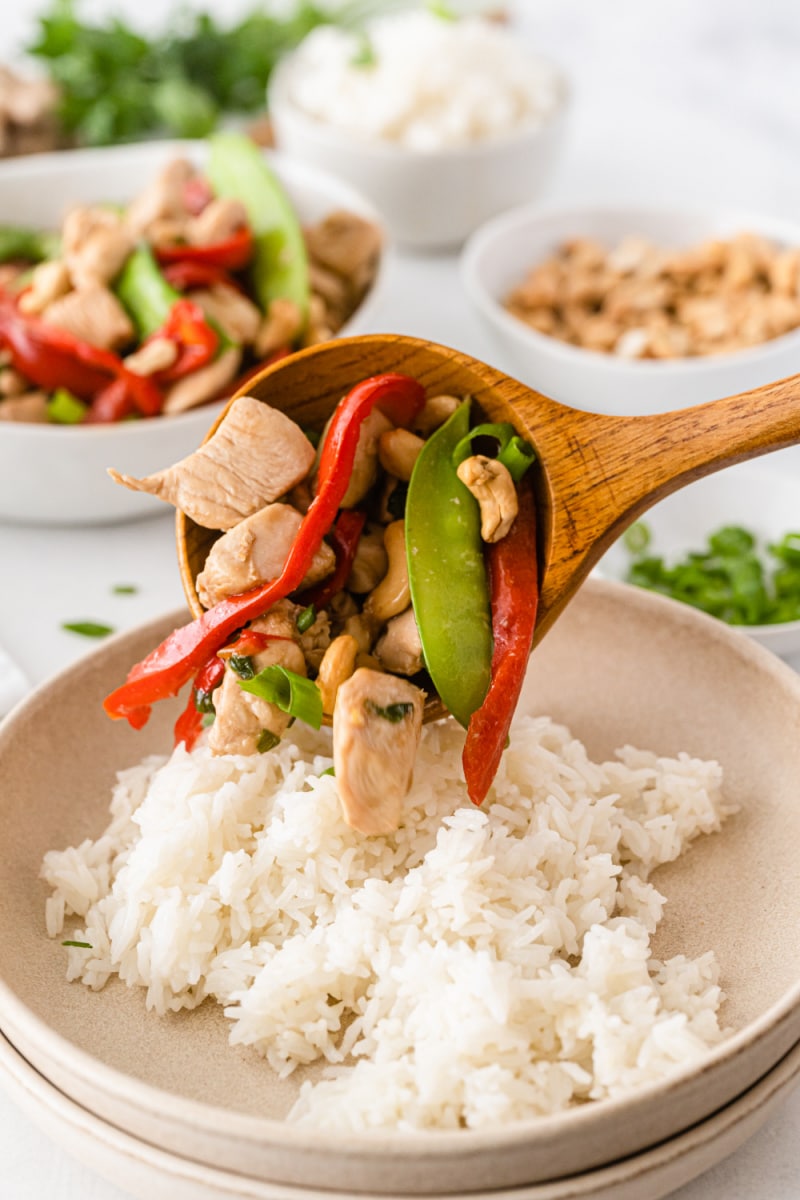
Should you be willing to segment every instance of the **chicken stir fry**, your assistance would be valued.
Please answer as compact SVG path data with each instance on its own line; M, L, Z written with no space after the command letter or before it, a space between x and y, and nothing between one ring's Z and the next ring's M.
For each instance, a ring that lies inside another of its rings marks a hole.
M532 637L536 590L536 562L531 488L523 477L533 453L509 425L470 425L470 399L426 394L415 379L387 374L359 384L341 403L323 431L305 431L283 413L249 396L234 400L216 432L202 448L172 467L141 481L113 473L118 483L148 491L183 509L196 524L219 532L194 583L206 616L172 635L105 703L109 714L142 725L153 701L194 679L189 703L176 728L176 737L190 748L201 733L202 714L212 721L207 743L214 754L267 753L286 735L293 719L332 724L334 768L344 819L363 834L389 834L403 822L403 802L411 786L426 700L436 693L468 731L466 756L481 724L480 769L464 767L473 800L482 801L503 748Z
M260 152L244 136L222 134L212 140L206 172L183 159L174 160L124 209L101 204L74 208L66 217L58 236L8 226L0 228L0 420L66 423L107 422L178 413L233 394L248 375L297 348L332 338L361 303L375 276L381 248L380 230L355 214L335 211L305 230Z

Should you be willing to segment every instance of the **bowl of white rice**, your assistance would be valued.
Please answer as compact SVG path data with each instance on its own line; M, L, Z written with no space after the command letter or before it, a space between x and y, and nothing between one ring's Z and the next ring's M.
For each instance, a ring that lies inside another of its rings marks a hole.
M800 677L748 638L691 609L623 585L591 579L535 653L504 763L483 809L468 804L458 765L463 734L449 722L427 726L403 824L394 835L364 838L340 819L327 733L300 732L277 753L249 758L170 750L170 705L139 733L106 720L99 701L128 666L182 617L179 613L116 639L36 692L0 730L5 836L0 845L0 1032L64 1094L129 1134L194 1162L283 1185L369 1193L426 1194L507 1188L578 1175L674 1137L741 1095L800 1041L800 889L795 848L800 838Z
M268 106L280 148L341 176L372 201L398 243L417 248L444 248L458 245L483 222L514 205L535 200L549 183L563 142L568 91L562 71L507 28L475 15L453 20L429 9L389 13L372 19L359 34L327 26L312 32L272 75Z

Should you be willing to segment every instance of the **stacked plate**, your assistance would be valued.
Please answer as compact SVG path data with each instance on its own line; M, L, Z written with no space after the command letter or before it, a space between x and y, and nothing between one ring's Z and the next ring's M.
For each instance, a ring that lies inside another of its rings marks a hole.
M623 1097L488 1132L333 1134L287 1124L283 1119L297 1092L298 1078L280 1082L254 1052L229 1047L225 1017L211 1006L161 1019L146 1012L142 994L113 983L97 994L64 981L64 950L44 935L44 886L38 877L44 851L95 836L102 829L114 772L168 746L173 712L160 713L140 735L106 721L98 701L181 615L117 638L36 693L0 730L0 773L7 782L2 797L0 958L0 1078L24 1108L71 1151L134 1195L153 1200L216 1200L231 1197L302 1200L326 1196L505 1196L543 1200L589 1197L644 1200L665 1195L731 1151L761 1123L800 1078L800 882L795 849L800 839L800 678L762 648L695 611L613 583L591 581L537 652L525 703L568 724L596 756L629 742L672 755L681 749L723 762L727 797L741 807L719 836L703 840L655 879L670 901L655 949L659 957L715 949L727 994L722 1020L735 1031L697 1067L677 1071L669 1080Z

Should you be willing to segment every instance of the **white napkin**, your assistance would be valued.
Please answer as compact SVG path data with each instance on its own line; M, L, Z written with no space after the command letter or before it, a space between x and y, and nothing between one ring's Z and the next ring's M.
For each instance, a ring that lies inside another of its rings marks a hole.
M19 667L1 647L0 650L0 717L4 716L30 689L30 684Z

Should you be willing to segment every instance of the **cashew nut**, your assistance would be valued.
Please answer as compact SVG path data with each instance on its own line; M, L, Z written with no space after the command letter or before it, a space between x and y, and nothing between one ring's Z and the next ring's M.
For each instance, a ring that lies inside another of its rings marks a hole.
M451 395L442 394L428 398L415 420L414 428L426 437L445 422L460 405L463 401Z
M481 536L485 542L493 543L501 540L509 531L518 513L518 501L514 482L507 468L500 462L482 455L468 457L457 469L457 475L479 503L481 512Z
M352 568L346 584L348 590L357 594L365 594L373 590L385 575L389 563L384 546L383 529L379 527L368 527L359 540L353 561Z
M329 715L333 714L337 691L342 683L353 674L359 649L356 639L348 634L342 634L333 640L326 650L319 667L317 682L322 697L323 711Z
M405 482L409 482L417 458L424 445L424 440L405 429L399 428L382 433L378 441L378 455L380 463L384 470Z
M264 357L293 343L302 329L303 317L299 306L287 298L276 298L270 302L267 313L255 337L255 350L259 356Z
M385 632L376 645L375 652L383 668L393 673L408 675L414 675L422 669L424 662L421 642L413 608L409 607L401 614L392 618L387 624Z
M403 611L410 605L410 591L405 546L404 520L398 520L389 525L384 532L384 541L389 563L387 573L379 585L370 593L364 606L364 616L381 624Z
M70 292L72 286L68 270L63 260L57 259L39 263L32 272L30 289L23 292L18 301L19 310L27 314L37 314L43 312L51 303Z
M126 368L135 374L142 376L148 376L172 366L177 359L179 351L177 345L172 339L165 337L158 337L146 343L137 351L127 356L123 361Z

